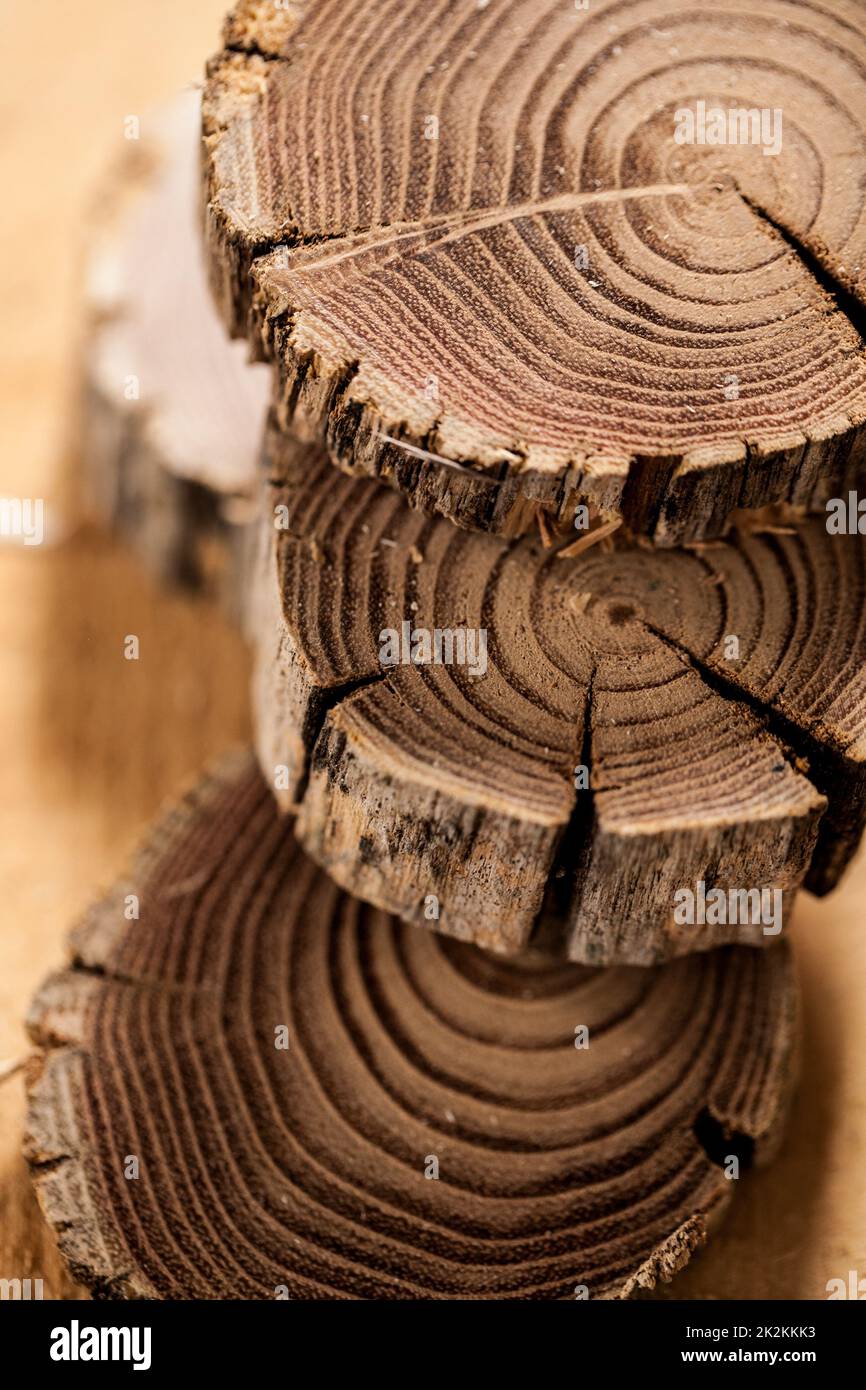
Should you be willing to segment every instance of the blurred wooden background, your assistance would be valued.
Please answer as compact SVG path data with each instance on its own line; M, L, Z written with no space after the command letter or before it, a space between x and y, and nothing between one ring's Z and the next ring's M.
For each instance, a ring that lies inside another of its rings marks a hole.
M0 987L0 1061L28 1050L21 1023L30 996L44 974L62 961L64 931L95 893L122 868L135 841L160 804L212 755L246 734L246 656L239 639L209 606L159 593L120 544L81 527L77 516L74 411L80 257L86 214L107 164L118 155L126 115L146 117L149 107L200 77L205 57L216 48L225 0L150 0L140 5L80 0L73 6L0 6L0 159L4 245L0 358L3 389L0 449L0 495L44 497L52 544L24 549L5 543L0 550ZM827 1279L866 1272L866 860L862 855L838 894L822 903L802 898L794 933L805 997L804 1075L783 1156L771 1169L744 1177L724 1229L667 1293L680 1297L826 1297ZM76 1293L32 1197L20 1147L24 1084L15 1075L0 1085L0 1278L43 1278L46 1298ZM127 632L140 636L141 661L125 662L121 645Z

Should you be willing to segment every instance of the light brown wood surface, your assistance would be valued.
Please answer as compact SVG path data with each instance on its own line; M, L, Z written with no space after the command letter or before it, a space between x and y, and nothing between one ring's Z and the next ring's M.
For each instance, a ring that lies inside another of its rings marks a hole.
M6 241L0 357L4 408L0 418L0 495L44 497L57 545L0 548L0 718L4 732L0 776L0 1060L20 1056L27 1048L21 1017L44 973L61 963L65 929L122 868L133 844L160 804L212 755L247 733L246 658L239 640L206 605L160 594L120 545L75 528L75 460L69 456L76 339L79 231L93 189L123 136L123 121L197 77L205 56L215 48L224 0L150 1L144 7L85 0L73 7L52 6L50 25L39 7L8 6L0 18L5 127L0 147ZM805 997L804 1077L781 1158L769 1170L747 1176L722 1231L669 1292L687 1296L824 1298L827 1279L866 1272L866 1009L866 863L861 856L838 893L822 902L801 898L793 933ZM23 1084L15 1075L0 1085L0 1277L44 1278L46 1298L73 1293L33 1199L20 1150ZM141 660L123 660L122 639L130 632L141 638ZM21 59L39 43L40 83Z

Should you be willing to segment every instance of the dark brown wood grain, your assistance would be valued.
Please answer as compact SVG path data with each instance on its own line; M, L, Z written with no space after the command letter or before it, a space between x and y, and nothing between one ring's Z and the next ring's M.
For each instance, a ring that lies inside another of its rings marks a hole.
M834 886L859 841L866 813L863 742L866 721L866 538L830 535L820 520L744 526L725 543L668 551L607 538L576 554L529 536L513 542L471 534L414 510L382 484L337 475L317 448L290 444L279 429L270 429L265 450L271 469L250 625L256 639L255 710L260 761L284 809L296 811L303 846L346 888L404 918L503 952L521 949L548 913L565 922L559 932L574 960L648 962L731 940L766 945L765 922L677 922L677 891L707 888L779 890L786 920L800 881L821 893ZM466 632L477 645L474 666L467 649L402 647L391 665L393 635L408 635Z
M102 1297L258 1298L626 1298L674 1275L717 1224L737 1185L721 1168L729 1154L745 1168L775 1155L794 1076L797 1001L786 946L762 953L736 948L691 957L656 970L588 970L531 952L514 963L411 929L343 894L299 849L248 754L226 760L161 821L131 872L87 917L73 937L73 964L47 981L30 1010L30 1029L42 1052L31 1068L27 1148L40 1201L76 1276ZM130 892L138 894L140 916L126 921Z
M419 505L471 528L515 534L533 526L540 510L567 527L577 505L588 504L665 543L720 533L732 508L785 501L817 508L847 482L866 478L863 334L866 285L866 14L859 0L774 0L697 7L692 0L595 0L584 12L561 0L501 0L483 7L452 0L356 0L308 0L278 14L269 5L241 4L227 24L225 51L211 63L204 105L206 228L211 278L227 322L281 371L283 424L309 424L343 468L388 479ZM708 143L706 111L723 113L725 144ZM677 142L688 112L696 143Z

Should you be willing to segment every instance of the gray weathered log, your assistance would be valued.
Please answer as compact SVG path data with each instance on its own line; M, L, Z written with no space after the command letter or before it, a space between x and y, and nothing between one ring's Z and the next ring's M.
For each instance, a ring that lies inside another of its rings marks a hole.
M88 231L85 294L86 312L80 446L91 509L127 537L157 577L197 588L217 590L236 608L241 528L252 518L256 452L270 389L270 372L260 364L248 364L243 345L227 343L208 290L197 227L200 95L191 90L143 121L139 140L133 140L103 189Z

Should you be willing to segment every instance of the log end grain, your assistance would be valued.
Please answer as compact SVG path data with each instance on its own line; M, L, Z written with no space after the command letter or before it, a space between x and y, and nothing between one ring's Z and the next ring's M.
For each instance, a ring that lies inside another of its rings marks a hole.
M306 849L348 890L403 918L500 951L522 950L545 912L561 914L563 947L585 964L647 963L731 941L768 945L787 922L799 884L824 892L836 882L859 842L866 816L864 642L860 617L866 585L866 543L861 535L831 536L817 519L743 525L725 542L668 552L591 531L580 546L473 535L412 509L382 484L336 475L319 447L291 444L272 427L264 451L270 467L251 626L257 649L254 701L260 763L284 810L297 812L297 832ZM745 894L691 915L679 893Z
M94 908L73 936L73 963L46 983L30 1010L30 1029L43 1052L31 1075L27 1149L40 1199L77 1277L103 1297L216 1298L520 1298L629 1297L679 1270L716 1224L737 1187L723 1163L769 1162L778 1144L795 1070L797 1007L788 951L731 949L695 956L656 970L588 970L532 952L512 963L410 928L342 894L300 851L247 754L225 762L163 819L129 875Z
M407 4L397 14L379 0L356 3L349 23L340 0L319 0L275 24L262 7L242 5L210 70L204 101L206 230L212 281L228 324L280 369L284 423L306 417L342 468L387 479L420 506L474 529L514 535L542 513L569 527L576 506L591 505L665 544L719 534L733 508L785 501L820 508L832 491L866 474L866 368L864 364L866 25L854 0L833 7L802 0L795 25L769 0L740 13L691 10L647 0L624 11L611 0L596 0L586 15L557 0L508 0L493 6Z

